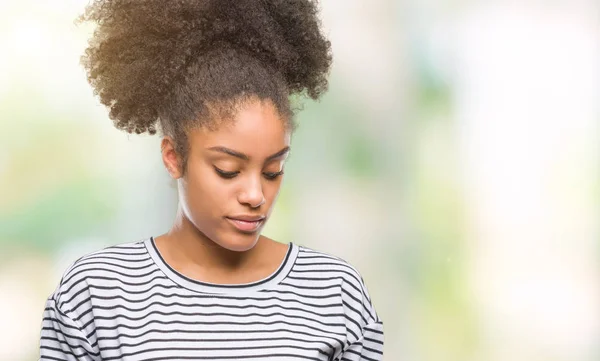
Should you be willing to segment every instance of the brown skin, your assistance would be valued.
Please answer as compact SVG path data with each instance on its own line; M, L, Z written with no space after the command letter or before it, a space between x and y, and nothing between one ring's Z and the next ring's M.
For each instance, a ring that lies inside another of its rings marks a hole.
M205 282L224 284L237 284L257 281L273 273L281 263L289 247L259 234L270 215L280 190L283 175L274 176L282 170L288 152L279 152L290 147L291 132L271 101L252 99L243 104L231 122L222 122L215 131L202 128L193 130L188 133L189 150L187 162L187 170L184 175L179 166L180 157L176 153L173 140L168 136L163 138L161 145L163 162L172 178L177 179L179 194L179 208L171 231L154 239L159 251L169 265L185 276ZM261 215L266 217L256 232L243 232L237 229L228 218L240 215ZM215 147L223 147L245 155L249 158L242 159L215 149ZM223 178L214 167L226 172L238 172L232 179ZM268 158L278 154L276 158Z

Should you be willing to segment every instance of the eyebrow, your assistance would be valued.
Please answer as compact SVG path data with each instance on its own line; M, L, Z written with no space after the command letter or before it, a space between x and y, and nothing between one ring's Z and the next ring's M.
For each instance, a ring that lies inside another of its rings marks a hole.
M227 154L247 161L251 158L248 155L225 147L218 146L208 148L208 150L215 151ZM287 146L279 151L267 157L266 162L272 160L284 155L290 151L290 147Z

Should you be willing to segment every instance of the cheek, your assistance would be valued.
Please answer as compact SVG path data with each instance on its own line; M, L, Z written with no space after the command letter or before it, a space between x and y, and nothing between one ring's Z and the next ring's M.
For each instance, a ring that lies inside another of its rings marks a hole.
M264 181L263 186L263 192L264 196L270 207L274 207L273 206L278 196L281 189L282 177L280 177L274 181Z
M211 169L189 169L184 181L185 186L180 188L180 201L185 204L189 218L198 226L202 224L210 223L218 217L222 216L224 204L227 203L230 191L227 188L215 175L210 173Z

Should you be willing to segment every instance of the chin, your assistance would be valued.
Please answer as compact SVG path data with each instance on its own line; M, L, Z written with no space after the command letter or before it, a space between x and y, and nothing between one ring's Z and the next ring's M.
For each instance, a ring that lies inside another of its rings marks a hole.
M254 234L250 234L246 235L242 234L238 234L225 238L228 240L221 242L217 242L220 246L231 251L238 252L243 252L247 251L251 249L255 246L257 242L259 237L258 233Z

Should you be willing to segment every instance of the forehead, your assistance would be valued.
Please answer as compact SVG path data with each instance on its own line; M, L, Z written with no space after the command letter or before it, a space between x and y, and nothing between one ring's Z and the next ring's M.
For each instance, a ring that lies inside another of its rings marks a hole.
M281 116L272 102L258 100L242 105L234 115L232 121L224 121L212 130L204 128L192 130L189 135L190 148L209 148L215 146L223 146L247 154L252 157L266 157L290 144L291 133L286 121Z

